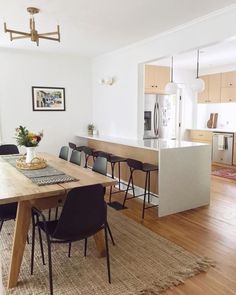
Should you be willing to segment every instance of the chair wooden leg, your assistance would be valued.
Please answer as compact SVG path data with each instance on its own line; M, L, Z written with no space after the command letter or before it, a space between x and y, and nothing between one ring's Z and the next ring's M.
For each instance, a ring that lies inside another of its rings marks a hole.
M104 228L105 234L105 238L106 252L107 266L108 276L108 280L111 285L111 280L110 265L109 250L108 244L107 229L107 223L106 223Z

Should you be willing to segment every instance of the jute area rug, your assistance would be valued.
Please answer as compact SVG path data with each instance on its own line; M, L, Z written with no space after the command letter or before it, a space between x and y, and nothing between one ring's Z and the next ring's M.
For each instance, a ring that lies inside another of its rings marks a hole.
M84 241L72 243L72 257L68 259L67 254L68 249L67 245L53 245L52 251L53 263L53 271L54 295L63 295L67 294L76 295L93 295L97 294L102 295L127 295L125 294L145 295L158 294L167 289L183 283L184 280L208 269L210 265L210 261L205 258L197 257L184 249L154 233L143 226L126 217L122 213L109 208L109 222L116 244L114 247L109 241L112 279L112 284L108 283L107 277L106 258L97 258L97 254L93 238L89 238L87 257L83 257L83 251ZM48 267L42 264L38 242L36 240L36 249L34 274L30 276L30 256L31 244L27 245L25 251L18 284L16 288L7 291L7 294L28 295L33 294L37 295L48 294ZM6 286L13 232L14 221L9 221L4 224L0 237L0 252L2 257L3 271L3 283Z

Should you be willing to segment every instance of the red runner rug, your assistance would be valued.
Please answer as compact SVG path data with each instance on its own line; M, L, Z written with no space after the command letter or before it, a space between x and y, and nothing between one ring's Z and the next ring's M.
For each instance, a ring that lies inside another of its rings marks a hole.
M221 169L220 169L212 171L212 175L213 175L225 178L236 180L236 169L227 168L223 168Z

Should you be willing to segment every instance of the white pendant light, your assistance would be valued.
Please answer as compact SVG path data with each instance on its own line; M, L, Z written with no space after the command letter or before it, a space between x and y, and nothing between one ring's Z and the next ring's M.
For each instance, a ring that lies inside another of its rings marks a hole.
M192 85L192 89L197 92L202 92L205 88L205 84L204 79L203 81L200 77L199 79L199 48L197 51L197 74L196 78L193 83Z
M171 80L170 82L166 84L165 88L165 92L168 94L176 94L178 89L178 85L174 82L173 81L173 55L171 58Z

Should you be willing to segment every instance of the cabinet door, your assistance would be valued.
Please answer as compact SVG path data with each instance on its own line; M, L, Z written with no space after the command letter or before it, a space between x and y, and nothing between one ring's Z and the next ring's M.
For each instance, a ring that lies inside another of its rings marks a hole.
M145 65L145 93L152 93L156 94L160 93L164 93L164 90L166 85L170 80L170 71L169 67L164 67L152 65Z
M222 82L221 86L224 87L236 87L236 71L232 71L234 72L228 72L222 73Z
M211 74L213 75L209 75L208 81L209 83L209 94L208 101L211 103L219 103L221 99L221 74Z
M156 68L155 77L155 84L157 93L165 93L165 87L170 80L170 68L168 67L163 67L159 66Z
M156 93L156 86L155 88L156 80L155 81L156 74L156 66L152 65L145 65L145 93Z
M203 76L199 77L205 82L205 89L201 92L198 94L198 103L208 103L209 101L209 75L205 75L207 76Z
M222 88L221 89L221 101L222 103L227 102L236 102L236 87L224 87Z
M200 142L212 144L212 139L213 133L211 131L195 130L190 130L190 136L189 134L191 141L198 142Z

